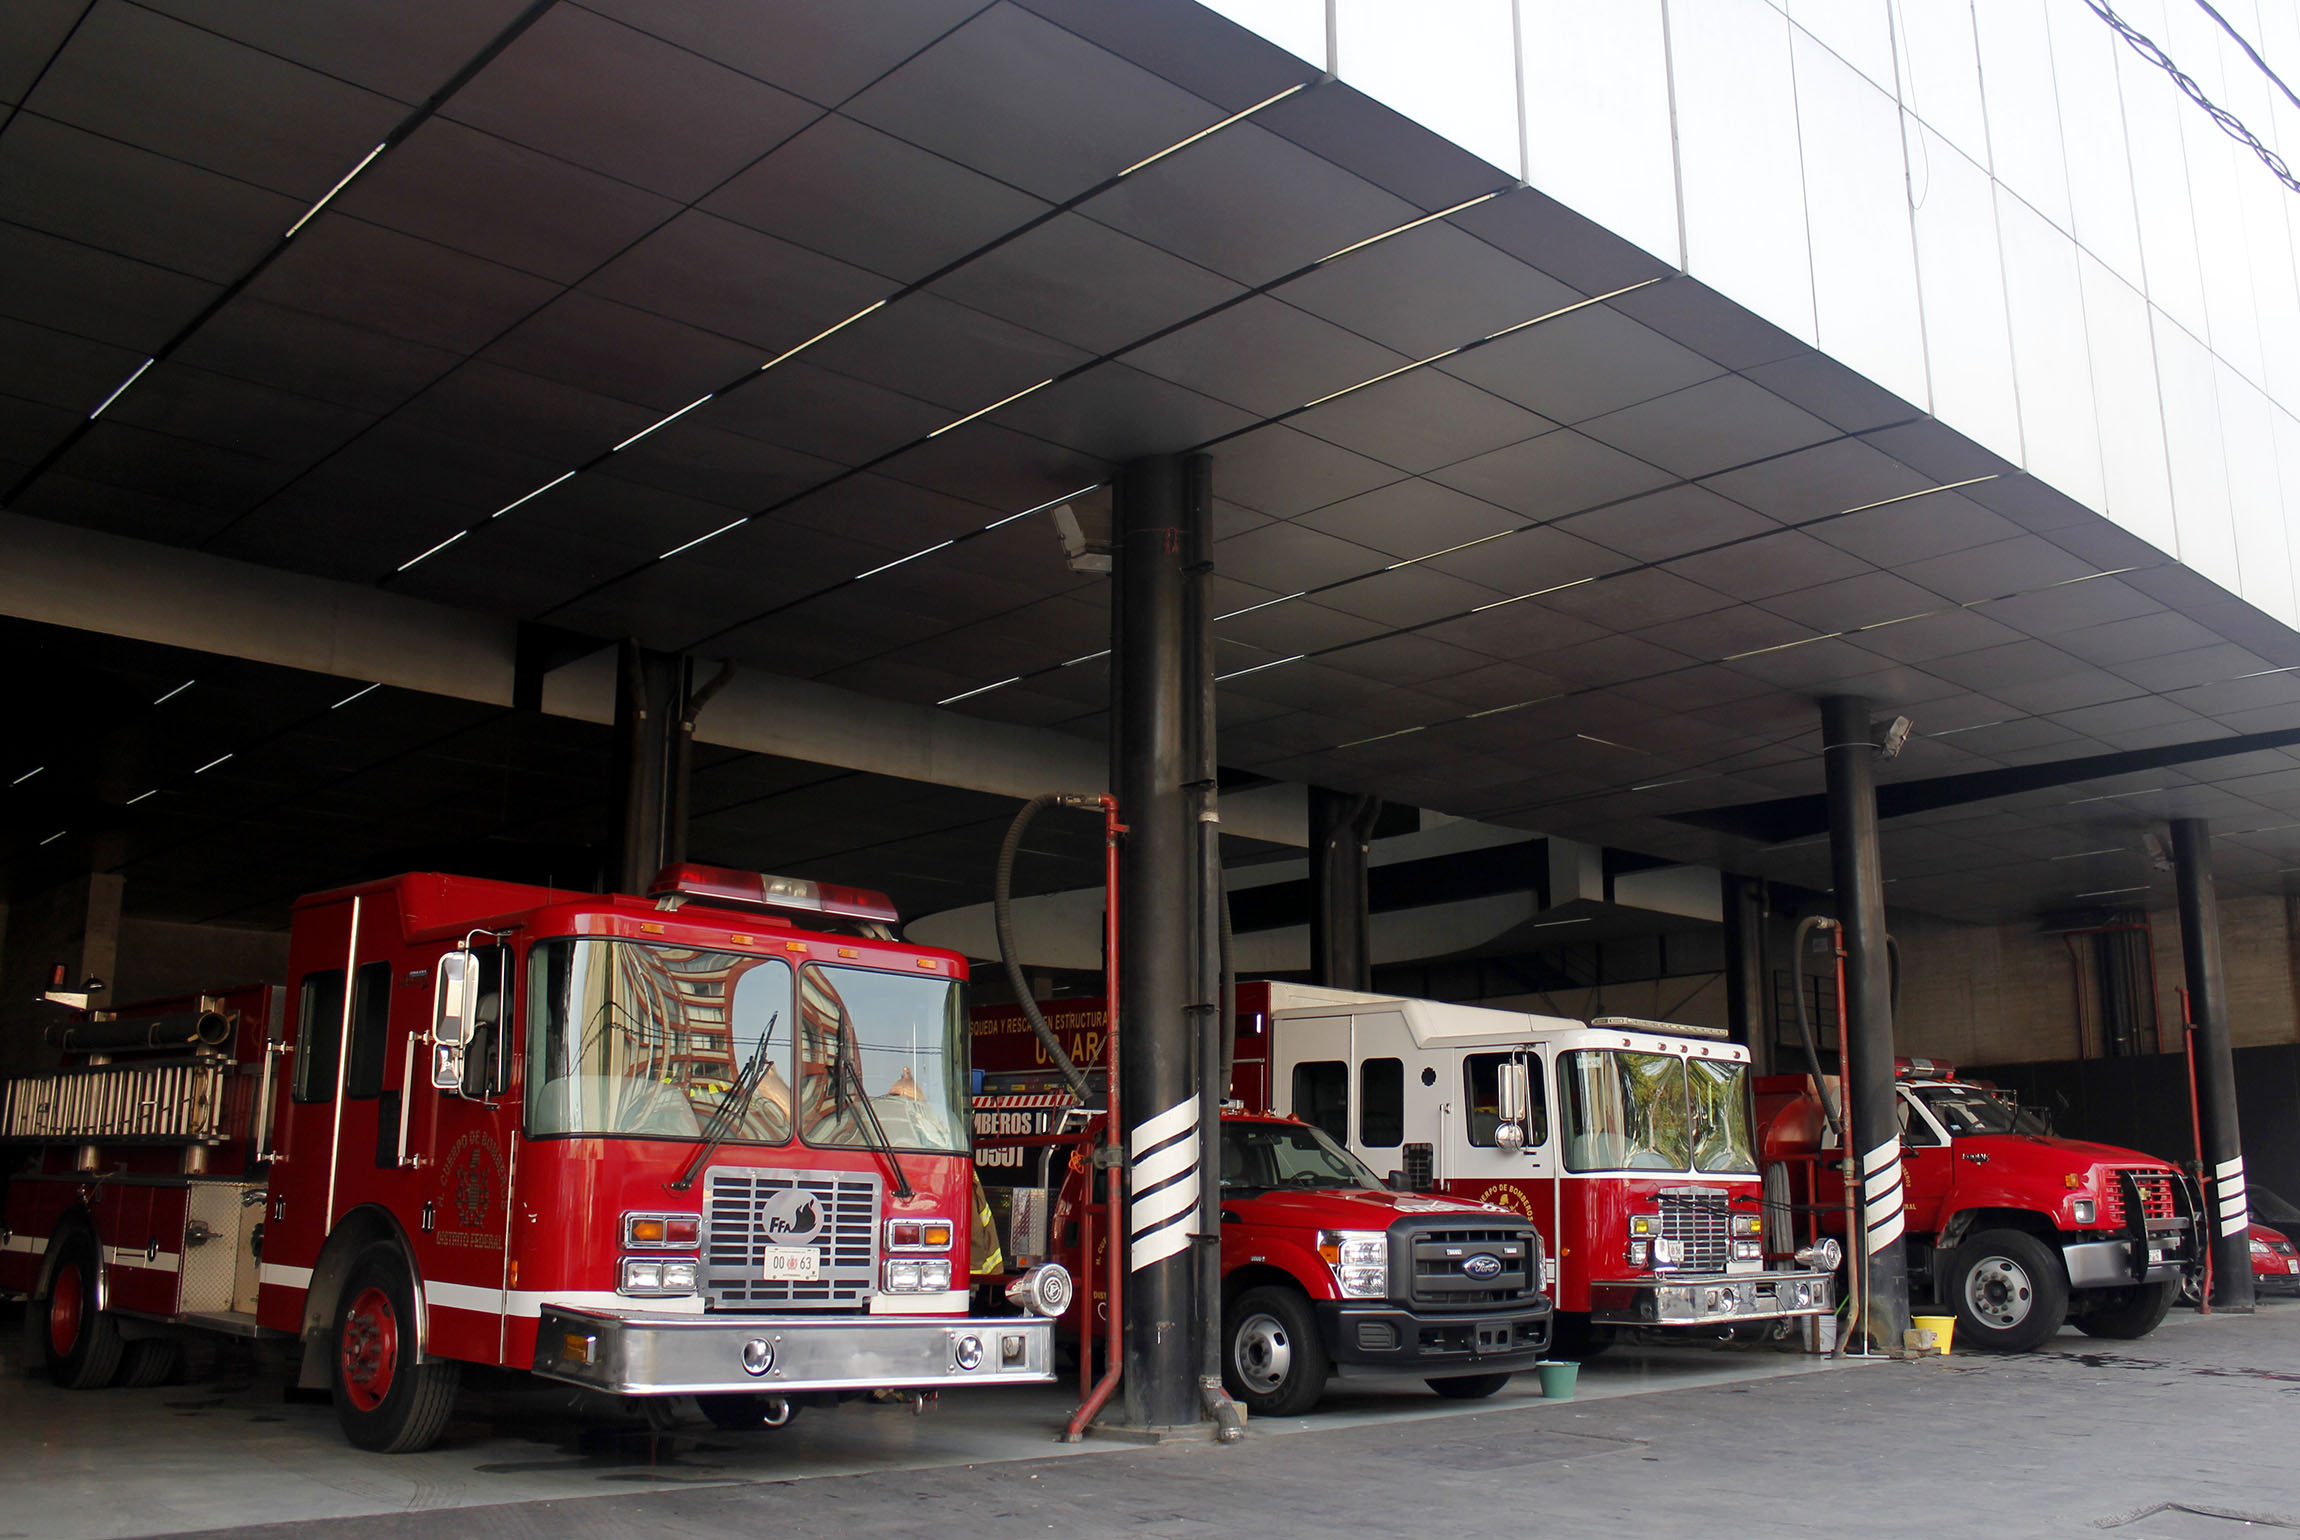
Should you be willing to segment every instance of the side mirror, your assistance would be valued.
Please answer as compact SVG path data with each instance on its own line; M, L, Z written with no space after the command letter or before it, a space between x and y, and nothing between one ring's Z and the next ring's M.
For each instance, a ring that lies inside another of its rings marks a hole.
M1523 1126L1519 1122L1506 1120L1498 1123L1494 1131L1495 1148L1505 1156L1516 1155L1525 1148L1525 1134Z
M457 949L442 954L436 967L434 1017L432 1037L435 1044L459 1049L469 1040L476 1016L478 971L476 958L469 950Z
M1525 1060L1514 1058L1499 1064L1497 1079L1498 1123L1494 1135L1496 1148L1505 1156L1518 1154L1526 1148L1530 1097L1530 1089Z
M432 1064L431 1079L434 1089L462 1094L466 1075L465 1050L462 1045L435 1043L432 1050Z

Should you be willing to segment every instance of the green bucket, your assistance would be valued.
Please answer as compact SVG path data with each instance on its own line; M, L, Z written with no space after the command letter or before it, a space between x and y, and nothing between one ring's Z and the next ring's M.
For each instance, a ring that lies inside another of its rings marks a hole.
M1540 1361L1536 1366L1543 1399L1568 1400L1574 1398L1579 1365L1573 1361Z

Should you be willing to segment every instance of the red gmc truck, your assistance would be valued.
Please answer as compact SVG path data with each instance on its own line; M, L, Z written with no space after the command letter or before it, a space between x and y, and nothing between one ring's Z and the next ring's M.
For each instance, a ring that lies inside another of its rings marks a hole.
M2098 1338L2144 1337L2160 1324L2199 1252L2196 1190L2175 1166L2137 1151L2052 1136L2042 1124L1988 1087L1958 1079L1951 1066L1909 1059L1898 1067L1897 1097L1911 1288L1957 1315L1956 1344L1995 1351L2031 1352L2069 1323ZM1843 1233L1843 1184L1814 1081L1802 1075L1764 1077L1755 1083L1764 1160L1785 1169L1790 1199L1821 1216L1824 1228Z
M1486 1398L1540 1359L1550 1340L1552 1307L1542 1288L1542 1247L1533 1224L1491 1204L1388 1190L1360 1161L1315 1128L1291 1118L1235 1115L1223 1118L1220 1167L1224 1382L1231 1395L1259 1415L1295 1415L1317 1405L1333 1373L1391 1372L1421 1377L1440 1395L1458 1399ZM1092 1160L1105 1121L1099 1113L1063 1110L1064 1096L980 1096L976 1102L977 1158L1001 1215L1008 1274L984 1281L1002 1285L1049 1260L1083 1282L1057 1327L1072 1340L1106 1320L1107 1170Z

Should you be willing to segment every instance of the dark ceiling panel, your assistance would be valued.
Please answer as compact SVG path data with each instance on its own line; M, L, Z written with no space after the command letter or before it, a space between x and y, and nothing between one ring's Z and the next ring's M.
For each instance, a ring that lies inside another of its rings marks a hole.
M1668 396L1583 422L1577 430L1682 476L1699 476L1810 445L1835 435L1831 426L1738 377L1727 376L1692 386Z
M1192 0L1135 0L1121 7L1094 0L1018 0L1027 9L1231 111L1242 110L1294 84L1315 80L1316 68Z
M705 201L708 211L899 281L915 280L1042 213L1046 203L949 160L835 114L821 119Z
M1269 297L1257 297L1132 352L1129 365L1260 414L1274 416L1410 363L1409 358Z
M0 319L0 357L9 361L0 383L13 397L62 409L65 423L85 416L142 362L142 355L27 321Z
M1115 467L1102 459L1001 426L978 423L961 432L949 434L907 450L878 468L881 475L962 498L983 507L987 519L1022 512L1106 480ZM1043 540L1048 553L1057 548L1048 514L1039 514L1031 538ZM1081 509L1107 509L1107 491L1087 491L1074 500Z
M596 443L590 453L606 450L638 428L753 370L762 361L750 345L579 291L566 293L509 331L486 349L480 358L586 390L608 399L637 403L647 409L629 429Z
M124 419L108 417L96 423L57 464L66 474L172 501L184 510L183 534L176 540L193 539L282 484L292 472L255 454L133 427Z
M174 361L154 366L106 414L105 419L259 458L289 470L301 469L338 447L373 420L368 414L301 395L221 376Z
M544 303L558 290L550 281L329 211L309 224L292 245L243 292L254 298L372 328L398 338L459 352L473 351Z
M845 104L845 114L1050 200L1064 200L1219 120L1223 111L1014 6L999 3ZM1049 123L1063 124L1062 133L1047 133Z
M399 102L121 0L100 0L26 102L26 109L274 191L309 205L352 169L406 112Z
M946 409L798 359L778 366L753 383L696 411L697 425L717 427L844 464L857 464L902 446L950 419Z
M1174 452L1248 426L1256 420L1254 414L1121 363L1106 363L1001 410L997 418L1002 425L1074 448L1114 465L1142 455ZM1230 457L1230 445L1215 451L1225 464ZM1229 481L1217 470L1217 485L1226 488Z
M743 511L755 510L794 495L838 473L841 468L835 463L711 427L683 425L679 433L655 433L615 455L613 476Z
M693 0L672 9L646 0L592 0L589 8L822 105L834 105L858 91L982 7L982 0L784 0L768 9L746 0Z
M630 482L612 474L591 473L571 479L523 506L502 521L512 539L527 538L546 545L562 534L571 534L625 551L633 563L675 548L725 525L731 516L728 508Z
M1329 80L1270 108L1261 121L1270 131L1424 209L1435 210L1512 185L1513 179L1468 151L1337 80Z
M1438 367L1556 420L1574 423L1664 395L1718 375L1718 365L1605 305L1598 305L1561 315Z
M0 224L0 272L8 276L0 286L0 312L51 328L136 350L139 358L157 348L216 294L218 286L189 276L12 225Z
M84 419L84 413L8 395L0 397L0 457L20 469L25 468L45 454L76 424Z
M80 476L66 466L53 466L13 502L11 511L125 536L169 544L196 544L220 523L223 516L209 510L196 509L181 498Z
M1780 528L1773 520L1702 486L1676 485L1612 506L1573 516L1567 526L1574 534L1641 561L1665 560L1684 551L1767 534Z
M14 103L22 98L88 8L88 0L21 0L0 8L0 102Z
M1079 214L1065 214L938 281L934 292L1100 355L1242 293L1237 283Z
M372 413L390 411L459 363L459 354L364 327L242 296L224 307L175 353L176 362Z
M139 4L407 103L418 102L440 87L520 12L526 0L332 0L320 7L303 0L236 0L220 7L211 0L136 0Z
M1580 300L1574 290L1447 222L1435 222L1353 254L1284 286L1285 300L1414 357L1423 357L1478 340Z
M329 462L244 515L205 543L211 553L351 582L368 583L388 579L400 564L470 524L484 511L401 486L398 476L380 486L358 472L365 455L355 455L347 461Z
M550 10L442 109L447 116L683 202L699 198L812 120L819 110L799 98L578 6L562 4Z
M474 359L435 384L395 414L395 419L411 428L450 435L533 458L553 468L527 486L513 488L487 511L586 461L650 422L653 410L485 359Z
M1064 343L923 291L910 296L809 349L811 362L950 409L938 427L1048 379L1085 360L1088 355Z
M1547 519L1650 489L1673 479L1669 473L1572 430L1562 430L1436 470L1431 479L1530 518Z
M1417 369L1288 418L1289 426L1410 472L1425 472L1538 436L1556 425L1491 394L1431 369Z
M294 199L26 112L13 119L0 143L0 218L218 283L236 280L302 212Z
M1318 602L1331 608L1373 619L1392 626L1416 625L1444 616L1458 615L1502 597L1495 589L1423 566L1388 571L1317 596Z
M586 292L754 344L761 363L849 316L887 291L885 279L821 254L703 212L689 210L609 264L585 285Z
M575 281L676 212L678 205L663 197L442 117L433 117L364 173L331 206L347 214L510 267L565 283Z

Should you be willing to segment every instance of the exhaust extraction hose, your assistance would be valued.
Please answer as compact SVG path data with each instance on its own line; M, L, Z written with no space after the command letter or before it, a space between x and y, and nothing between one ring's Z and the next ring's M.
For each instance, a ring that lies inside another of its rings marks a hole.
M994 889L994 915L1000 958L1012 990L1032 1028L1074 1096L1083 1106L1091 1100L1089 1082L1068 1054L1038 1008L1020 963L1014 940L1011 895L1013 868L1023 834L1038 812L1049 806L1099 812L1102 806L1099 796L1049 793L1030 797L1017 813L1002 842L997 862Z
M1829 1132L1835 1137L1842 1138L1843 1121L1839 1110L1833 1103L1818 1064L1819 1052L1816 1033L1810 1018L1801 982L1794 992L1797 1020L1802 1046ZM1808 935L1818 928L1834 926L1837 922L1824 916L1809 916L1800 921L1794 935L1792 955L1797 961L1797 975L1801 981L1805 941ZM1840 1064L1840 1084L1846 1068Z

